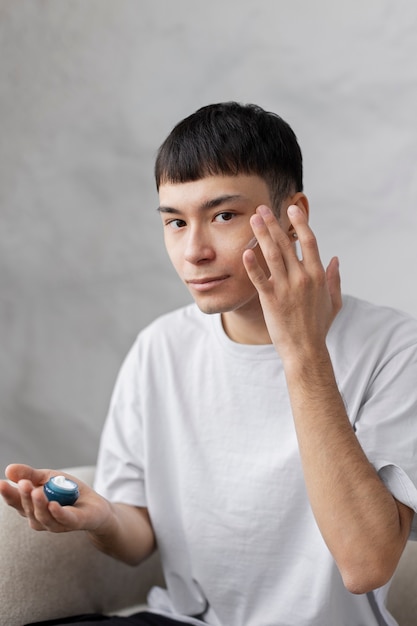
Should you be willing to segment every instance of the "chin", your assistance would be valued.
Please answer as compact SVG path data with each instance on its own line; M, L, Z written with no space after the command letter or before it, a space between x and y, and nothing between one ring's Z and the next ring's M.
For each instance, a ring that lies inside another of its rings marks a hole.
M216 305L212 303L204 303L197 301L195 301L197 305L201 312L202 312L209 315L216 314L220 314L225 313L231 310L229 307L225 306Z
M251 294L251 296L246 298L230 301L209 299L199 298L195 299L195 302L201 311L206 314L223 314L235 311L251 310L254 305L254 294ZM256 296L256 308L259 308L259 301Z

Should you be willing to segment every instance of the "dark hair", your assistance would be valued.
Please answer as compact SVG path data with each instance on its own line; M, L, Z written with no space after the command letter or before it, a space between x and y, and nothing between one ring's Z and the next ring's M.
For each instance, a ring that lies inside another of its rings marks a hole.
M241 104L234 101L204 106L177 124L158 150L155 166L155 177L157 189L165 182L178 183L193 181L212 175L236 175L240 174L257 175L263 179L268 186L274 211L279 212L282 201L289 195L303 189L302 154L295 135L290 126L277 114L269 112L254 104Z

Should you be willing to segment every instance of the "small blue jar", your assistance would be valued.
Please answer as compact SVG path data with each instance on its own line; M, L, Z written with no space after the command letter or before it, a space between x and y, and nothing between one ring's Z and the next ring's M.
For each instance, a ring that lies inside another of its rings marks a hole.
M51 478L44 486L44 492L49 501L56 501L63 506L72 505L75 503L79 496L79 492L78 485L73 481L61 475L59 475Z

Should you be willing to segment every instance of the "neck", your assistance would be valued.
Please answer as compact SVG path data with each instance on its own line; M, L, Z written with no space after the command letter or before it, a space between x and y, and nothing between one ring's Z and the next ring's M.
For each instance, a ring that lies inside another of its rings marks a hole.
M222 322L224 330L228 337L234 342L249 345L264 345L272 343L265 322L262 312L253 312L251 316L246 312L239 310L236 311L231 311L222 314Z

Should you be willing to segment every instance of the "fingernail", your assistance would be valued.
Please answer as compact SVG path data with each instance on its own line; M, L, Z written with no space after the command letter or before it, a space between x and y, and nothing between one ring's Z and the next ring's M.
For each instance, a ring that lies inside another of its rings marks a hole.
M272 212L271 211L268 207L264 205L260 205L257 209L257 210L261 216L266 216L271 215Z
M250 222L251 220L252 225L257 226L261 226L263 223L262 217L260 215L256 214L254 214L251 218Z
M287 212L289 216L293 216L297 214L300 210L298 206L296 205L290 205L287 210Z

